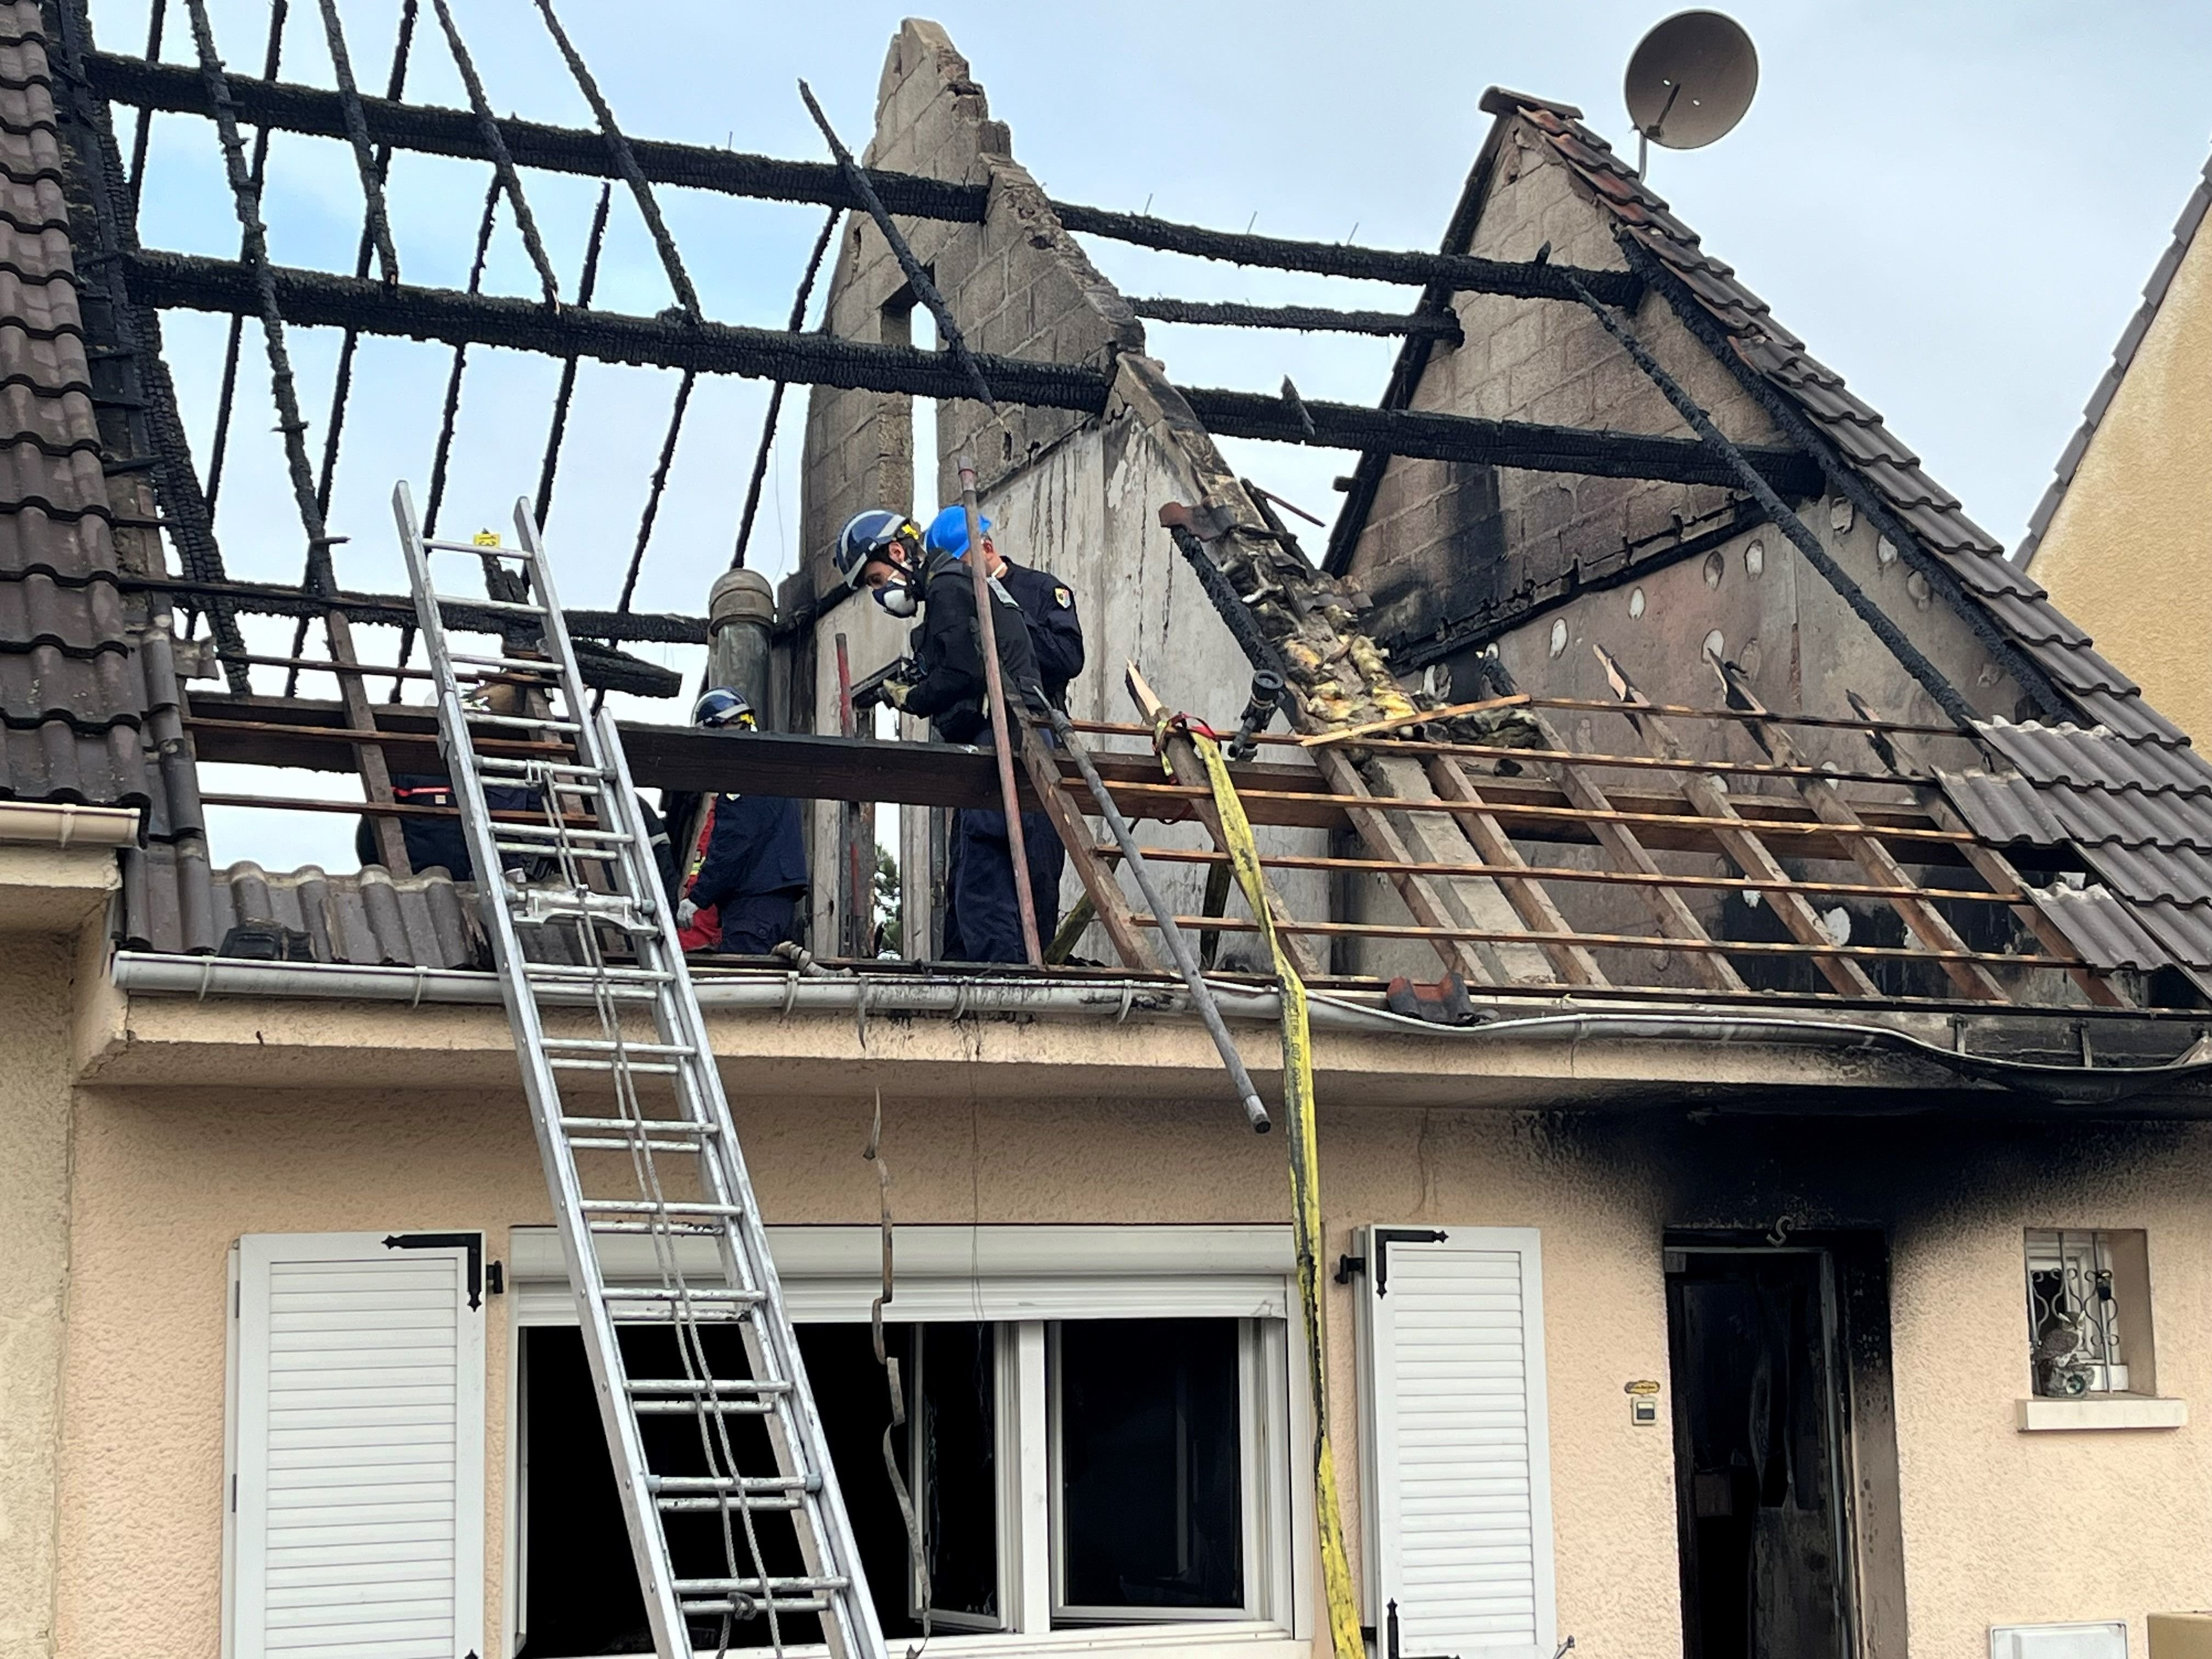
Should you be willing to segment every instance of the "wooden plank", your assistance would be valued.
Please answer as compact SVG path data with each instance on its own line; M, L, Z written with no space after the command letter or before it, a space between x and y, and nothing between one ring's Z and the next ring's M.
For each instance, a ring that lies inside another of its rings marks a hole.
M1636 889L1663 936L1695 943L1710 938L1678 892L1662 882L1665 877L1643 842L1613 806L1611 798L1595 781L1571 765L1540 766L1575 806L1594 815L1589 826L1597 842L1623 871L1655 879ZM1710 989L1735 993L1749 989L1723 956L1698 953L1692 956L1692 969ZM1567 747L1547 717L1532 710L1531 714L1550 749L1564 751Z
M1786 886L1769 891L1765 902L1798 943L1812 950L1826 944L1832 949L1815 956L1815 965L1839 994L1857 998L1879 997L1883 994L1855 960L1835 952L1818 914L1803 894ZM1655 755L1671 759L1685 757L1687 750L1601 647L1595 647L1635 729L1643 736ZM1745 874L1787 882L1788 875L1761 841L1747 828L1716 830L1716 841ZM1707 819L1741 821L1732 799L1715 779L1694 774L1683 779L1683 794Z
M1843 842L1873 884L1897 890L1887 900L1911 933L1932 951L1957 951L1971 948L1922 893L1887 848L1872 836L1844 836ZM1709 650L1705 658L1720 679L1724 696L1731 705L1740 703L1753 718L1744 722L1745 729L1765 752L1785 767L1802 767L1801 757L1785 732L1764 718L1767 712L1724 661ZM1794 776L1794 787L1824 821L1842 828L1858 825L1858 817L1832 782L1815 775ZM1997 981L1979 965L1946 958L1942 967L1956 988L1971 999L2002 1002L2008 1000Z
M374 707L360 671L349 621L343 611L333 608L325 613L326 636L349 726L360 732L374 729ZM388 806L395 802L387 761L382 747L375 742L356 742L351 746L354 763L368 804ZM380 815L372 817L372 831L381 864L395 878L412 874L402 824L396 817Z
M1198 789L1203 793L1193 800L1192 813L1206 830L1218 852L1226 857L1228 851L1225 836L1202 759L1188 737L1171 732L1154 738L1159 750L1158 760L1164 760L1178 786ZM1131 663L1125 674L1125 687L1153 732L1159 730L1159 718L1166 714L1164 705ZM1303 977L1312 978L1325 975L1330 969L1326 954L1315 952L1294 937L1286 939L1286 949ZM1262 893L1275 920L1286 923L1295 919L1276 885L1267 875L1263 861L1261 876ZM1231 766L1232 781L1246 769ZM1210 935L1205 942L1210 952L1216 942ZM1318 775L1306 769L1303 769L1317 782Z
M1448 969L1457 972L1469 985L1492 983L1511 977L1484 960L1452 927L1440 899L1418 869L1417 861L1381 809L1357 804L1373 798L1352 763L1342 755L1329 750L1318 756L1322 772L1346 802L1346 811L1364 840L1383 858L1403 866L1389 877L1408 910L1427 932L1416 936L1431 939Z
M1562 934L1572 931L1540 883L1524 874L1496 875L1495 884L1533 933ZM1492 865L1525 872L1529 867L1493 815L1481 814L1462 817L1459 824L1482 858ZM1582 986L1603 987L1608 982L1589 949L1581 945L1546 944L1543 951L1563 981ZM1427 769L1433 786L1448 799L1480 805L1483 799L1462 765L1453 757L1439 756L1430 760Z
M1158 964L1139 932L1115 874L1092 854L1093 842L1084 819L1060 779L1056 758L1029 721L1018 719L1021 757L1030 784L1059 836L1099 922L1104 927L1125 968L1148 972L1158 972Z
M1596 884L1633 885L1646 884L1735 892L1761 892L1784 884L1803 892L1843 897L1888 898L1892 889L1864 883L1791 880L1776 883L1753 877L1664 873L1651 877L1635 872L1565 866L1468 863L1415 866L1421 871L1436 875L1503 877L1525 873L1530 879ZM1393 866L1383 860L1263 853L1261 860L1264 867L1388 875ZM2014 906L2026 901L2025 892L2016 886L1987 892L1979 889L1937 890L1937 896L1956 902ZM1226 855L1211 850L1149 847L1140 849L1153 861L1220 865ZM1109 859L1118 856L1118 848L1108 842L1093 848L1098 856Z
M1462 927L1357 922L1312 922L1285 925L1309 934L1496 942L1516 945L1545 941L1611 949L1651 950L1691 953L1760 955L1792 958L1827 955L1861 960L1927 960L1931 954L1918 946L1808 945L1789 942L1705 939L1695 941L1662 935L1625 935L1569 932L1560 935L1531 935L1520 930L1489 930ZM1177 925L1193 931L1253 932L1255 924L1241 919L1184 915L1176 917ZM1969 951L1965 959L2013 966L2045 966L2045 959ZM1134 918L1141 926L1154 926L1157 919L1142 913ZM1875 998L1886 1003L1899 1000L1877 992Z

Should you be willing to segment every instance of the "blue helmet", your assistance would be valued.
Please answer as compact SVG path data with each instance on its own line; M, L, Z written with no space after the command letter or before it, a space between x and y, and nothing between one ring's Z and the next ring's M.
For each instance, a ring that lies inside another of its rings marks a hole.
M932 553L945 553L956 558L963 556L969 545L965 509L960 504L944 507L930 522L924 535L924 547ZM987 534L993 529L993 522L987 518L980 519L981 530Z
M717 729L738 724L750 729L756 723L752 707L742 692L734 689L724 687L708 690L694 708L692 718L694 725Z

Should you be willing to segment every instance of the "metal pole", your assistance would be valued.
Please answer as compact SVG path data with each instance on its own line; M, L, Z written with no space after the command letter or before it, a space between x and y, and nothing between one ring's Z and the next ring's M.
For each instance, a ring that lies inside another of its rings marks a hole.
M1063 712L1047 708L1055 734L1074 760L1136 880L1171 957L1212 1039L1255 1132L1266 1133L1272 1126L1270 1117L1231 1039L1200 967L1171 908L1155 886L1149 866L1132 830Z
M981 647L987 686L986 704L991 724L1006 825L1008 846L1027 959L1033 968L1044 966L1034 899L1030 888L1012 758L1006 692L997 653L992 590L982 544L982 535L975 491L975 475L971 459L963 454L957 463L968 539L968 556L975 594Z

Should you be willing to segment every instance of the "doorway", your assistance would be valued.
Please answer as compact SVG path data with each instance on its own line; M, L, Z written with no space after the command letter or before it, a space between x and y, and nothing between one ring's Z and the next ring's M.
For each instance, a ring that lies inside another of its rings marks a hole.
M1686 1659L1850 1659L1856 1650L1847 1494L1846 1426L1835 1263L1826 1249L1669 1244L1665 1251Z

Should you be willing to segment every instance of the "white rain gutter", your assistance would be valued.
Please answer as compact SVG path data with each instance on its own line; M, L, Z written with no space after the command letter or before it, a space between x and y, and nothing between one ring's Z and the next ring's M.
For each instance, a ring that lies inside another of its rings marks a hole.
M141 816L137 809L51 803L0 801L0 843L41 845L63 849L76 847L117 848L136 844Z
M1589 1011L1510 1017L1470 1026L1438 1025L1335 994L1309 993L1310 1021L1318 1030L1360 1035L1418 1035L1443 1042L1581 1043L1589 1042L1662 1041L1817 1048L1838 1053L1904 1054L1933 1063L1970 1083L2012 1088L2057 1103L2085 1105L2114 1103L2156 1085L2212 1078L2212 1038L2205 1038L2172 1062L2135 1067L2057 1066L1966 1054L1883 1025L1819 1017L1629 1011ZM794 973L695 979L698 1001L707 1012L830 1014L861 1020L872 1014L1015 1014L1060 1018L1195 1017L1190 997L1181 986L1146 981L1038 981L1000 977L920 981ZM120 991L169 994L313 998L426 1004L499 1005L501 993L495 975L471 970L262 962L119 951L112 962L114 983ZM1279 992L1209 980L1224 1018L1273 1024L1281 1017ZM587 992L548 989L545 1000L589 1004Z

